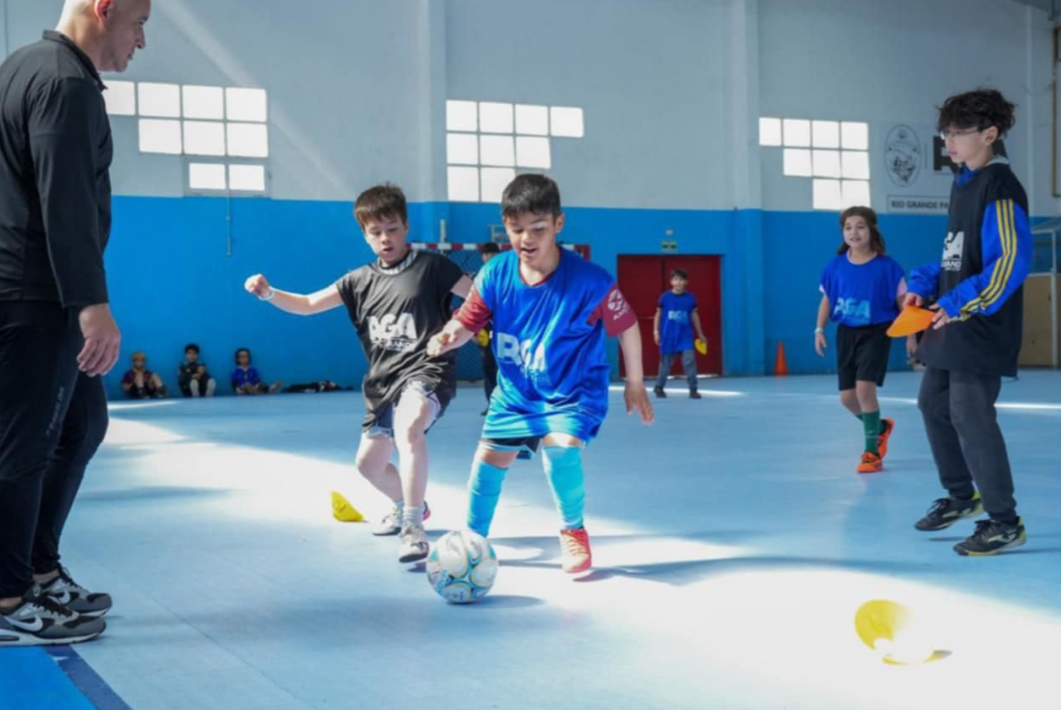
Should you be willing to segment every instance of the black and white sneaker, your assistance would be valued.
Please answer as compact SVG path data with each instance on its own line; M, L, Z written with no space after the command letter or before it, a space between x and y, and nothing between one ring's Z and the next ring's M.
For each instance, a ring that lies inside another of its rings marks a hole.
M71 578L67 569L60 567L59 576L49 583L42 585L42 591L44 595L84 617L95 618L105 615L113 606L110 595L103 593L93 593L78 584Z
M989 556L1024 545L1026 541L1026 531L1022 521L1018 519L1014 525L990 519L978 521L974 534L954 547L955 552L963 556Z
M35 586L23 596L22 604L9 611L0 611L0 648L10 646L63 645L88 641L102 634L106 627L105 620L81 616L44 595L39 586Z
M924 531L939 531L949 527L960 520L977 516L983 512L982 504L979 492L975 492L972 499L967 500L951 497L937 499L924 517L915 523L916 530Z
M401 532L403 512L396 506L389 513L376 523L372 530L372 534L376 536L390 536L397 535ZM427 520L431 513L426 501L425 500L423 520Z

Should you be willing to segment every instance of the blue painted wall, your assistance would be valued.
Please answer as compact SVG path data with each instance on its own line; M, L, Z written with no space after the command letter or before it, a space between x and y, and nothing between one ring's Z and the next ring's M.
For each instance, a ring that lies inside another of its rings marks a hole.
M310 318L288 315L256 301L241 289L245 277L261 271L279 288L300 292L316 291L372 257L347 203L240 199L116 197L114 233L106 256L114 311L124 333L120 368L107 379L111 393L118 395L118 381L133 349L147 350L150 366L173 386L185 343L198 342L224 393L235 348L249 346L264 377L292 383L328 378L346 385L358 385L366 366L346 314L340 310ZM832 370L833 358L820 359L813 353L811 335L818 299L817 278L841 239L834 215L822 213L741 211L643 210L570 207L563 240L591 246L593 261L615 274L619 254L657 254L667 229L672 231L681 253L722 255L724 369L728 375L756 375L771 372L778 341L785 341L790 371L799 374ZM499 219L497 205L421 203L410 205L411 239L437 241L439 219L445 219L451 242L479 241ZM881 217L890 253L907 268L938 258L945 222L942 217ZM901 346L896 345L892 364L903 367ZM616 366L618 349L613 341L610 353Z

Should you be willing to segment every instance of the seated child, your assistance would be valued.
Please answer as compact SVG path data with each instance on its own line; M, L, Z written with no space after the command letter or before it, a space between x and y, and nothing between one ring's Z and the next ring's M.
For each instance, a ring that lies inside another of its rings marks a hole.
M184 396L197 398L201 396L213 397L216 387L216 380L210 377L205 363L199 360L200 349L197 344L191 343L185 347L185 362L180 365L178 371L179 380L178 381L179 387Z
M146 368L146 354L142 351L136 351L131 355L132 368L125 373L122 380L122 389L130 398L135 399L164 398L168 394L160 377Z
M232 374L231 381L234 392L238 395L249 395L270 394L278 392L284 384L279 381L270 386L263 382L257 370L251 366L252 358L251 351L247 348L241 348L236 351L235 360L237 366Z

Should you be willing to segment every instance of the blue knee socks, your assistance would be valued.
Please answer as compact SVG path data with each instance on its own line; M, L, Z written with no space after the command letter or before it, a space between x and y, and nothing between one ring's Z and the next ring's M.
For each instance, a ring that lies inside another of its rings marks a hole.
M468 528L485 537L488 536L491 524L499 498L501 490L507 471L483 461L475 460L472 466L471 474L468 485L469 493L469 506L467 516L467 522Z
M584 476L581 457L582 450L577 447L545 446L544 451L544 468L551 487L556 505L562 519L564 528L571 530L583 527L583 515L585 495Z

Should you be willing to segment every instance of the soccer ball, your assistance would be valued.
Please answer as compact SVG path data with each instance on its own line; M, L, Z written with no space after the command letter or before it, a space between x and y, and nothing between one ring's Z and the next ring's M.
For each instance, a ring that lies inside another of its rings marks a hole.
M461 604L474 602L485 596L494 584L498 567L497 557L490 543L479 534L468 530L450 532L440 538L427 560L427 578L433 589L448 602Z

